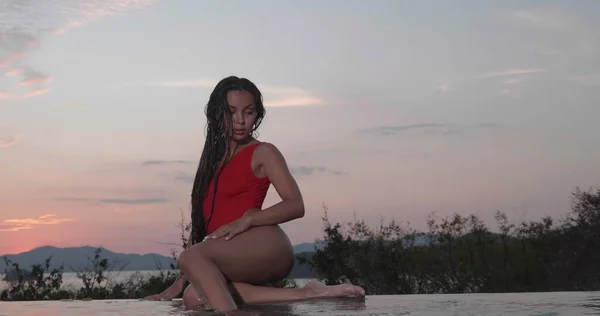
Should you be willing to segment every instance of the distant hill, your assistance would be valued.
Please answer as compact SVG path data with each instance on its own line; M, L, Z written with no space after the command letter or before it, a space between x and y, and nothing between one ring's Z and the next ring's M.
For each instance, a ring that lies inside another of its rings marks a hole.
M89 246L61 248L50 246L43 246L23 253L3 255L13 262L19 264L21 268L28 269L35 264L42 264L47 258L51 256L50 267L55 268L63 264L64 268L64 272L74 272L73 268L77 269L91 265L89 259L93 259L95 253L96 247ZM160 267L168 269L171 263L174 263L174 259L169 257L153 253L141 255L137 254L116 253L102 247L101 258L105 258L112 262L116 262L116 269L125 266L124 270L154 270ZM5 264L4 260L0 260L0 272L4 272L5 268Z
M97 248L89 246L60 248L51 246L43 246L29 251L17 254L9 254L0 256L0 273L4 273L6 267L3 258L5 256L14 263L18 263L22 269L30 270L30 267L35 264L42 264L48 257L52 256L51 264L51 269L59 266L63 263L64 272L74 272L74 269L78 269L91 266L91 264L88 258L92 259ZM145 254L123 253L118 253L102 248L101 257L117 263L115 268L119 269L124 266L124 271L132 271L155 270L159 267L165 269L169 269L171 264L175 263L174 258L154 253ZM302 243L293 246L295 255L300 254L305 257L311 258L315 251L325 247L325 243L321 241L317 243ZM314 277L315 273L308 266L302 265L296 259L296 264L289 277L292 278L307 278ZM432 237L424 235L417 235L415 241L415 246L420 246L428 244L432 242Z
M321 241L322 242L316 243L304 243L298 244L293 246L294 252L296 254L308 252L315 252L317 249L321 250L325 247L325 243Z
M17 254L9 254L0 256L0 273L4 273L6 267L3 257L6 257L14 263L18 263L22 269L30 270L30 267L35 264L42 264L48 257L52 256L50 263L51 270L63 264L64 268L64 272L72 272L76 269L91 266L89 259L93 259L95 253L96 247L87 246L62 248L50 246L43 246L29 251ZM123 267L125 271L132 271L155 270L160 267L167 270L175 260L171 257L153 253L141 255L137 254L117 253L101 247L101 258L105 258L112 262L116 262L116 269ZM309 268L296 262L296 265L289 277L310 277L314 275ZM317 245L313 243L302 243L294 246L294 253L310 253L314 252L317 246L321 248L323 244Z

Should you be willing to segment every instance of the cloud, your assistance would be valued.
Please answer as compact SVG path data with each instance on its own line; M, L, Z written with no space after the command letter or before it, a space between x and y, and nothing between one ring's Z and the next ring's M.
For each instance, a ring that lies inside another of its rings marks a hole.
M195 179L195 177L194 175L190 175L182 172L180 172L173 178L177 181L187 183L193 183Z
M15 76L21 74L23 71L23 69L19 68L14 68L7 70L4 74L4 76Z
M65 198L57 198L56 200L62 201L79 202L88 202L94 204L108 204L131 205L138 205L157 204L161 204L169 202L169 200L164 198L132 198L128 199L120 198L101 198L99 199L87 198L67 197Z
M212 88L219 82L214 80L185 80L181 81L164 81L153 83L146 83L142 85L147 85L160 87L179 88L201 87L208 88Z
M491 72L484 75L483 77L499 77L508 76L523 75L536 73L548 71L546 69L538 68L528 68L526 69L509 69L501 71L495 72Z
M15 134L17 135L0 135L0 148L4 148L11 147L17 144L23 135L19 134Z
M419 130L424 130L442 127L446 126L445 124L429 123L424 123L420 124L405 125L393 126L381 126L373 128L362 129L357 132L367 134L371 133L375 133L385 135L391 135L401 133L406 131Z
M295 175L299 175L304 176L312 175L315 173L320 173L325 172L326 169L323 167L315 167L300 166L296 167L291 167L289 168L291 173Z
M520 94L516 91L512 89L508 89L506 88L500 90L500 93L502 96L516 98L520 98Z
M450 91L454 90L453 89L450 85L446 83L442 83L436 87L436 90L444 92Z
M37 89L24 93L15 95L4 91L0 91L0 100L22 100L30 98L48 93L51 90L47 88L42 88L44 89Z
M41 95L48 93L51 90L47 89L37 89L16 97L14 98L18 100L25 99Z
M305 106L313 106L326 104L325 100L304 89L298 87L278 86L256 84L263 94L264 105L268 107L282 107ZM125 85L141 85L168 88L214 88L218 81L211 79L195 79L191 80L169 81L147 82L129 82Z
M142 166L162 165L169 165L176 164L178 165L183 164L190 164L194 163L192 161L178 160L150 160L142 162Z
M23 135L21 134L13 134L9 132L6 132L9 130L4 128L0 128L0 148L6 148L11 147L15 145L19 142Z
M55 214L45 214L37 218L30 218L10 219L0 222L0 232L14 232L22 230L32 229L36 226L41 225L54 225L66 222L75 221L71 218L57 218Z
M110 204L123 204L130 205L151 204L161 204L169 202L169 200L162 198L142 198L138 199L103 199L97 200L101 203Z
M510 78L512 79L507 79L502 82L509 85L514 84L515 84L521 81L519 80L521 79L514 78Z
M382 126L371 128L358 130L358 134L376 134L388 136L393 135L405 134L407 133L411 135L441 135L445 136L450 135L461 134L467 132L479 131L484 130L499 128L501 125L494 123L483 123L471 125L444 124L434 123L423 123L421 124L402 125L394 126Z
M69 29L97 21L105 17L118 15L134 9L138 9L153 3L159 0L66 0L43 1L33 0L0 0L0 68L5 69L4 76L9 78L16 77L16 81L9 84L11 88L0 95L0 99L7 100L20 100L40 95L50 91L47 85L52 81L52 77L32 68L27 58L39 48L44 37L66 33Z
M580 75L582 76L577 76L569 78L568 80L586 86L600 86L600 75Z
M302 176L308 176L320 173L331 173L336 175L340 175L347 174L347 172L333 170L323 167L300 166L299 166L296 167L292 166L288 168L293 175Z
M508 18L517 23L540 29L551 29L555 30L568 28L573 25L575 17L564 10L560 8L538 8L540 9L518 10L508 13Z
M594 62L597 58L598 52L600 49L600 36L598 32L595 32L600 26L599 20L587 15L569 9L558 7L547 7L543 7L512 11L503 14L504 20L516 25L524 27L523 31L533 31L537 43L545 43L539 48L540 54L551 55L567 55L563 58L568 58L571 63Z
M530 75L538 73L547 72L548 70L544 68L511 68L505 70L490 72L481 76L480 78L499 78L499 79L503 85L510 85L514 86L522 81L522 79L517 77L519 76ZM508 96L518 98L519 94L514 91L516 89L509 89L502 86L500 89L500 94L503 96ZM509 77L511 78L504 78Z
M323 167L303 166L290 166L289 169L292 174L296 176L309 176L323 173L327 173L337 175L344 175L348 173L346 172L337 170L333 170L328 168ZM173 179L179 182L182 182L188 184L192 184L195 179L195 175L182 172L180 172L175 175Z
M35 84L49 83L54 79L51 77L40 74L36 74L28 76L19 82L19 85L23 86Z
M263 93L264 101L264 106L277 107L300 106L307 106L324 105L325 101L321 98L316 96L309 92L300 88L294 87L284 87L262 86L259 87Z

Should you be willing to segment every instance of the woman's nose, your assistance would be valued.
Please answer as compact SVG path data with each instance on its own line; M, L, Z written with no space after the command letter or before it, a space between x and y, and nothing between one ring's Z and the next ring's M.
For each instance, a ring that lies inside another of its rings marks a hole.
M243 121L245 121L244 116L243 114L238 112L238 113L235 114L234 118L236 123L242 124L246 123Z

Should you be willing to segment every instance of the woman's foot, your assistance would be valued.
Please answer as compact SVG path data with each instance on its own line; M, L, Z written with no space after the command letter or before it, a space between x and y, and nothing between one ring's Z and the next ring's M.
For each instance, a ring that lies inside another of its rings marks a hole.
M341 285L328 286L318 281L312 281L307 284L303 287L309 292L307 294L309 298L318 297L365 297L365 291L361 287L350 284L339 284Z

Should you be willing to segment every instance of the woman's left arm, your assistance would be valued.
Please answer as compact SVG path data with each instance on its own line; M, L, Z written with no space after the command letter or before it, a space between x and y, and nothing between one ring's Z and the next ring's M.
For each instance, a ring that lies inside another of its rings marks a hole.
M256 155L260 166L266 177L268 177L282 200L282 201L272 206L262 210L251 210L245 213L245 216L249 217L250 226L275 225L279 224L303 217L305 212L303 199L299 188L289 169L283 156L279 150L273 145L269 143L263 143L257 149Z
M280 196L282 201L272 206L262 210L256 209L249 210L240 218L228 224L222 226L206 238L209 239L215 239L223 237L228 240L252 227L281 224L304 216L304 203L298 186L290 172L284 158L280 152L274 145L268 143L264 143L259 146L254 154L256 160L263 173L267 176Z

